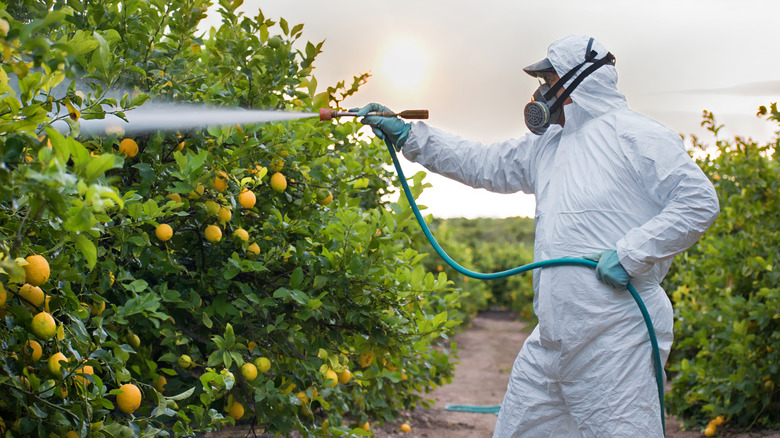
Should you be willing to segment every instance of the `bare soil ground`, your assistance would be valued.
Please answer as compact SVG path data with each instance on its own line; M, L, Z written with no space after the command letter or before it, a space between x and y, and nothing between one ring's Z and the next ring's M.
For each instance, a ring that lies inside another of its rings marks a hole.
M455 375L451 384L443 386L425 396L436 401L431 409L419 408L412 412L405 413L403 419L394 423L372 428L377 438L403 437L408 438L491 438L496 419L494 414L469 413L446 411L445 406L453 404L488 406L497 405L502 402L514 360L529 332L523 323L516 320L513 314L504 312L486 312L473 319L472 325L454 338L458 345L460 361L455 370ZM694 438L705 437L700 431L684 431L680 429L680 422L668 416L666 423L667 438ZM725 427L719 427L717 436L735 438L780 438L780 431L744 433L732 432ZM245 427L225 430L209 436L224 438L254 436ZM401 432L398 427L405 422L411 426L411 433Z

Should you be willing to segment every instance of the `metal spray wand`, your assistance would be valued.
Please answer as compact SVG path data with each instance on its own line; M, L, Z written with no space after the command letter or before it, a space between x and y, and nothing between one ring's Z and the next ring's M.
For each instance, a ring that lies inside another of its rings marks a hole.
M406 110L397 113L391 112L370 112L365 116L395 117L399 117L407 119L428 119L429 115L429 110ZM347 116L348 117L358 117L358 112L345 112L339 111L329 108L323 108L319 110L320 121L326 121L334 118Z

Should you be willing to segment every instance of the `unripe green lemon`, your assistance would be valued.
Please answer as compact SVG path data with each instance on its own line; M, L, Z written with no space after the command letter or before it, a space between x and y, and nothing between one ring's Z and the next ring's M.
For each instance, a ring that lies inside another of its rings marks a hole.
M44 340L49 340L55 335L57 327L54 319L49 313L44 311L37 314L33 317L31 328L32 332L38 337Z
M219 204L213 200L208 199L204 204L207 210L210 214L215 215L219 212L220 208L221 208Z
M265 373L270 369L271 365L270 360L264 357L260 357L256 359L254 363L258 371L262 373Z
M183 368L188 369L192 365L192 361L191 357L185 354L181 355L177 362L178 365Z

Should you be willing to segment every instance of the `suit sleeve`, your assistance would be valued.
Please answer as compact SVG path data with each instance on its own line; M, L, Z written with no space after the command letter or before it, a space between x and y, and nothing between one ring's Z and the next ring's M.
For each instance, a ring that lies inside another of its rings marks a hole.
M650 270L654 263L668 259L692 246L704 233L716 219L719 213L719 202L714 187L704 173L687 153L679 136L671 132L660 134L656 131L634 134L620 138L625 144L628 158L642 184L646 187L648 197L662 206L660 212L640 226L630 230L616 245L620 262L633 278Z
M538 140L527 135L522 138L485 145L467 140L432 127L422 122L414 122L402 153L407 159L421 164L429 170L473 187L500 193L510 193L521 191L530 194L534 194L534 164Z

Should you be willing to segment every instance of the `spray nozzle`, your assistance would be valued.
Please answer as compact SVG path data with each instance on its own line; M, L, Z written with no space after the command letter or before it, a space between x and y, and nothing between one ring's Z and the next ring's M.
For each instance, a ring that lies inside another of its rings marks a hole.
M429 110L406 110L397 113L391 112L370 112L365 116L395 117L399 117L407 119L428 119L429 115ZM319 110L320 121L327 121L334 118L347 116L350 117L358 117L358 112L344 112L329 108L323 108Z

